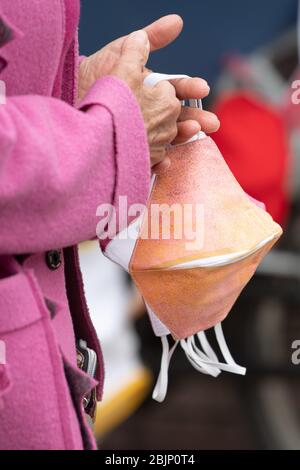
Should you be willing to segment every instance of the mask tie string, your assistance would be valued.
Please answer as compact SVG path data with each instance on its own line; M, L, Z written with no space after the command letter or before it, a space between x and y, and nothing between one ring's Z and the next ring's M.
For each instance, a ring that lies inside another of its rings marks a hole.
M197 333L197 336L204 351L210 360L217 362L218 362L218 358L214 351L210 345L208 341L207 337L204 331L201 331Z
M232 356L226 343L222 327L221 322L214 326L215 333L221 351L228 365L232 367L232 372L237 374L244 375L245 375L246 371L246 368L241 366L236 363Z
M221 322L214 327L217 341L222 354L226 362L220 362L217 356L210 345L204 331L198 333L181 341L181 346L185 353L191 365L199 371L216 377L223 371L241 375L245 375L246 369L235 362L230 352L224 337ZM202 352L196 343L196 337L197 337L203 349Z
M159 402L163 402L167 394L168 384L168 372L171 358L179 342L188 360L196 370L204 374L216 377L223 371L234 373L240 375L245 375L247 369L237 364L233 358L230 352L225 339L222 328L221 323L218 323L214 328L218 344L221 352L226 362L220 362L216 354L210 344L204 331L198 333L185 339L176 341L170 350L167 335L161 336L162 348L162 352L160 372L152 395L153 399ZM196 336L199 340L203 351L196 345Z
M193 336L186 339L180 341L181 345L188 359L192 366L201 372L208 374L216 378L221 372L219 368L209 360L205 354L201 351L196 346L193 342Z
M157 401L160 402L164 401L167 392L168 384L168 372L170 361L175 350L179 342L180 341L175 342L171 349L169 349L169 344L168 340L167 335L163 335L165 336L161 336L162 348L162 352L160 372L154 389L152 394L152 398Z

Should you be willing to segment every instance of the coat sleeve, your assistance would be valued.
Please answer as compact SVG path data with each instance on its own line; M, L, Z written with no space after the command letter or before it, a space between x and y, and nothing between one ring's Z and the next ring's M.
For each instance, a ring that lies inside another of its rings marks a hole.
M131 91L124 82L114 77L106 76L98 80L88 93L77 110L59 99L39 96L25 96L9 97L6 104L0 106L0 254L24 254L72 245L95 237L98 219L96 215L97 207L101 204L111 204L117 207L120 196L127 196L127 205L135 203L145 203L148 191L150 174L149 155L146 133L140 109Z

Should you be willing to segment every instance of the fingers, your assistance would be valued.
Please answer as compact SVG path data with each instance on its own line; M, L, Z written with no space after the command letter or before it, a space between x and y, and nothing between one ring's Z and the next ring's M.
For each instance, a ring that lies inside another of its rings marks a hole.
M180 144L185 142L197 134L201 130L206 133L211 133L217 131L220 125L220 123L216 116L212 113L200 110L193 109L187 108L186 116L177 123L177 135L171 143L174 145L176 144ZM200 117L196 114L200 112Z
M183 122L179 122L177 126L177 135L175 139L172 142L173 145L178 144L184 143L185 142L195 135L201 130L201 127L197 121L191 120L187 120Z
M157 92L159 98L171 99L173 104L177 103L178 110L178 117L181 111L181 104L179 100L177 99L176 94L175 88L171 85L169 81L164 80L162 81L157 83L152 87L153 93Z
M201 130L201 126L197 120L189 119L177 123L177 134L176 138L172 141L172 145L176 145L181 144L187 141L194 136ZM160 174L167 170L170 167L171 163L170 159L165 155L165 148L157 149L157 152L152 153L151 157L152 163L152 171L156 174ZM205 132L208 133L217 130L215 125L210 124L210 128L206 123L205 127ZM213 116L212 113L208 113Z
M207 83L204 79L197 77L192 78L184 78L172 80L171 81L176 90L176 97L181 100L192 99L202 99L209 94L210 89ZM200 124L202 130L207 133L211 133L217 131L220 126L220 123L218 119L213 113L195 108L183 107L178 121L194 120Z
M179 122L189 121L192 120L197 122L205 133L210 133L214 132L218 130L220 126L220 122L215 114L211 113L211 112L195 108L186 107L182 107L181 112L179 118Z
M170 167L171 163L169 157L165 157L161 162L152 167L152 169L153 173L158 174L160 174L164 172Z
M151 167L153 168L161 164L165 158L166 150L166 149L165 145L154 145L156 146L151 146Z
M190 99L201 99L205 97L209 94L210 89L207 82L203 79L198 77L186 77L188 78L183 78L171 80L170 81L175 88L177 97L181 100Z
M180 16L175 14L171 14L163 17L157 20L143 29L147 32L149 38L151 51L157 50L166 46L177 38L181 32L183 27L183 21Z
M144 30L139 30L130 34L123 43L119 65L123 64L123 63L132 68L137 69L137 68L141 71L143 71L143 68L147 62L148 58L149 58L150 46L149 40L147 34Z
M177 145L183 143L187 141L194 136L201 130L207 133L216 131L219 126L219 122L216 117L216 116L208 112L202 111L202 113L206 113L209 115L207 120L204 119L204 125L202 128L198 121L199 120L190 119L186 119L177 123L177 134L175 138L171 143L173 145ZM171 163L169 158L165 156L165 149L161 147L154 151L151 156L152 164L152 168L153 172L157 174L162 173L169 167ZM198 110L192 110L193 112ZM215 120L217 120L217 126ZM212 120L209 122L210 118Z
M183 21L180 16L175 14L170 14L172 15L167 15L157 20L151 24L142 29L147 32L150 43L150 48L151 52L166 46L177 38L181 32L183 27ZM107 45L111 49L117 54L119 54L122 47L128 36L128 35L116 39Z

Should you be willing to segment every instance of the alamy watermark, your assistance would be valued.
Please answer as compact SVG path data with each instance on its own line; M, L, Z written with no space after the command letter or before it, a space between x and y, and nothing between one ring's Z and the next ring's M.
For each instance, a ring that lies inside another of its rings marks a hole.
M291 356L291 360L294 365L299 365L300 363L300 340L294 340L291 346L293 352Z
M292 104L297 105L299 105L300 103L300 80L294 80L291 85L291 88L294 90L291 95L291 100Z
M6 349L5 342L2 340L0 340L0 365L6 364Z
M6 85L4 81L2 80L0 80L0 105L5 104L6 104Z
M118 232L118 239L137 239L137 225L129 225L129 220L136 220L138 217L142 222L142 229L139 233L139 238L144 239L159 240L184 240L186 250L195 250L203 248L204 240L204 204L197 204L183 203L185 204L174 203L170 205L153 203L148 207L141 204L136 204L128 205L127 196L120 196L117 204L118 210L111 204L102 204L97 207L96 215L101 218L96 227L96 234L100 240L109 239L113 239Z

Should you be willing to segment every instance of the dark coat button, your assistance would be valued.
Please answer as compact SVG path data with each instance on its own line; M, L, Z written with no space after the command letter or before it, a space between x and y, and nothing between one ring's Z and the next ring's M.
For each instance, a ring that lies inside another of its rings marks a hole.
M6 24L3 20L4 19L0 18L0 47L4 46L7 43L11 40L13 35L12 32L12 31Z
M46 305L50 313L51 318L53 319L55 317L56 313L57 310L56 305L53 301L47 298L44 298L45 302Z
M49 269L54 270L58 269L61 265L62 261L62 251L60 250L51 250L47 252L46 253L46 262Z

